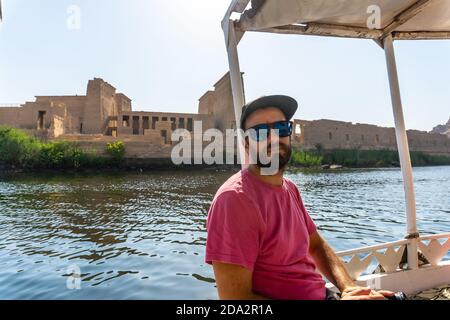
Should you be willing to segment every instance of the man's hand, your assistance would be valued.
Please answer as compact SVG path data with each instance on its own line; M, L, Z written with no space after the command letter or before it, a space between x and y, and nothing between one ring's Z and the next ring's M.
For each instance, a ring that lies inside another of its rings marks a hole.
M383 290L375 291L370 288L366 287L355 286L354 282L346 270L344 265L340 258L335 253L325 240L324 240L317 231L310 235L310 246L309 251L315 262L317 267L325 277L337 287L341 292L341 300L384 300L386 296L387 298L396 294L392 292Z
M368 287L362 287L357 286L353 287L349 287L343 290L341 294L341 300L383 300L388 297L395 295L395 293L390 291L384 290L375 291Z

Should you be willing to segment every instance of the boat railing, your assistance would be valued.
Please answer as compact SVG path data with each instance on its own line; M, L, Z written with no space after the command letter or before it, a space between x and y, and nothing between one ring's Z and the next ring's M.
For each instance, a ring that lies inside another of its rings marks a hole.
M439 234L422 236L416 239L405 239L397 241L338 252L337 255L342 259L347 270L352 279L357 280L361 275L371 273L393 273L404 270L406 264L405 251L408 245L413 241L417 241L418 253L421 257L422 264L418 264L420 269L430 265L436 267L449 252L450 248L450 233ZM367 269L374 265L378 266L375 270L371 272Z

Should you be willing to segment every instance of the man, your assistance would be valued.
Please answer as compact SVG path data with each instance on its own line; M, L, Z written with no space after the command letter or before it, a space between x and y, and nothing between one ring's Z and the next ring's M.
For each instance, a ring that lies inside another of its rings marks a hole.
M268 175L262 174L263 169L271 164L262 162L258 155L254 164L234 175L220 187L213 201L208 214L207 227L208 235L206 249L206 262L213 265L219 297L221 299L280 299L284 300L297 299L324 300L329 294L321 275L317 272L316 268L341 291L341 299L369 300L382 299L395 293L387 291L374 291L369 288L356 286L346 271L344 265L324 239L319 234L303 203L300 193L294 183L282 176L291 156L292 119L298 107L297 102L292 98L285 96L266 96L249 103L243 109L240 126L245 133L245 149L247 154L255 154L261 151L266 152L269 158L278 160L279 168L274 174Z

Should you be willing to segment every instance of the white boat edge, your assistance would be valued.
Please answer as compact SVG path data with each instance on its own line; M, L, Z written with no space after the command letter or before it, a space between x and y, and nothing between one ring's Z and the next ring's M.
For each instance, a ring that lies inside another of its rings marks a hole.
M450 249L450 233L423 236L416 239L405 239L388 243L339 252L338 255L342 258L346 257L351 258L345 264L347 270L358 285L370 287L377 290L383 289L396 292L401 291L408 295L413 295L425 290L450 284L450 260L441 260L446 256ZM421 252L430 263L422 265L415 269L400 269L399 266L404 250L412 241L416 241ZM387 272L360 275L364 273L374 259ZM327 288L338 291L331 283L327 283Z

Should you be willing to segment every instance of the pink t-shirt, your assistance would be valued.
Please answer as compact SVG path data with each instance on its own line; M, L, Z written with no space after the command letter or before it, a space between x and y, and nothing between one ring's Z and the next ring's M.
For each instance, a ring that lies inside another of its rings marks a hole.
M315 271L316 267L312 258L309 254L309 236L317 230L305 207L295 183L284 177L283 187L278 187L264 183L247 170L242 170L233 176L221 186L214 198L208 214L207 227L206 262L210 264L215 261L240 265L253 271L253 291L268 298L284 300L325 300L325 283L320 274Z

